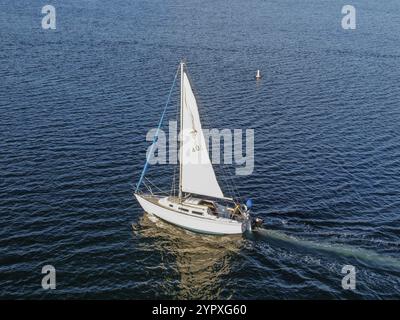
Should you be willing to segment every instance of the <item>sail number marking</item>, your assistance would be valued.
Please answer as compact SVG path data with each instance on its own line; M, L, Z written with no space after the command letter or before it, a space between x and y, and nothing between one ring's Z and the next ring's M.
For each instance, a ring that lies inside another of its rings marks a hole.
M197 145L196 146L192 148L192 152L200 151L200 147L201 146Z

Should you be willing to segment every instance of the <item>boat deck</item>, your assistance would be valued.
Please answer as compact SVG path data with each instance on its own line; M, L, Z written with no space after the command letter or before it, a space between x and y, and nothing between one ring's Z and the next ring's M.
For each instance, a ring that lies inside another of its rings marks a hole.
M241 215L235 214L237 215L232 215L232 209L222 205L215 203L213 208L205 204L194 204L185 202L186 199L183 201L179 198L175 196L168 196L167 201L172 203L176 205L179 205L186 209L193 209L190 211L200 210L204 211L203 216L213 218L220 218L239 221L243 221L245 218ZM178 212L183 214L185 212L179 212L181 211L171 208L167 207L167 205L159 202L160 200L166 198L162 196L143 194L141 195L152 203ZM212 209L211 213L208 209Z

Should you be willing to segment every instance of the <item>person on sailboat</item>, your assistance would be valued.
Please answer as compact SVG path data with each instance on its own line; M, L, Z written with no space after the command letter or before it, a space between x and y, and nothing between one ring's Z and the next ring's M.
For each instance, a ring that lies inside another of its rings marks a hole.
M241 204L237 203L233 210L233 215L236 215L240 213L240 205Z

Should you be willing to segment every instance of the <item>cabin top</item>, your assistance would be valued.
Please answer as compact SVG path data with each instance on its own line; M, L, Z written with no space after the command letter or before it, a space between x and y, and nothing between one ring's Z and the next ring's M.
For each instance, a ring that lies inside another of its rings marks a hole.
M175 197L169 197L167 198L160 199L160 203L164 205L173 209L187 213L191 213L193 214L200 215L211 214L216 213L216 209L212 201L198 198L190 197L186 199L179 203L179 198Z
M186 199L182 202L188 204L197 205L201 204L202 200L202 199L191 197Z

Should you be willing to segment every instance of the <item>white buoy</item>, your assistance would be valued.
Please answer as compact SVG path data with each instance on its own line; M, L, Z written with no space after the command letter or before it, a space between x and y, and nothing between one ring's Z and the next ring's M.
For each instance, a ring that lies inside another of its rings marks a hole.
M260 78L262 77L260 71L261 70L257 70L256 76L256 80L262 79Z

